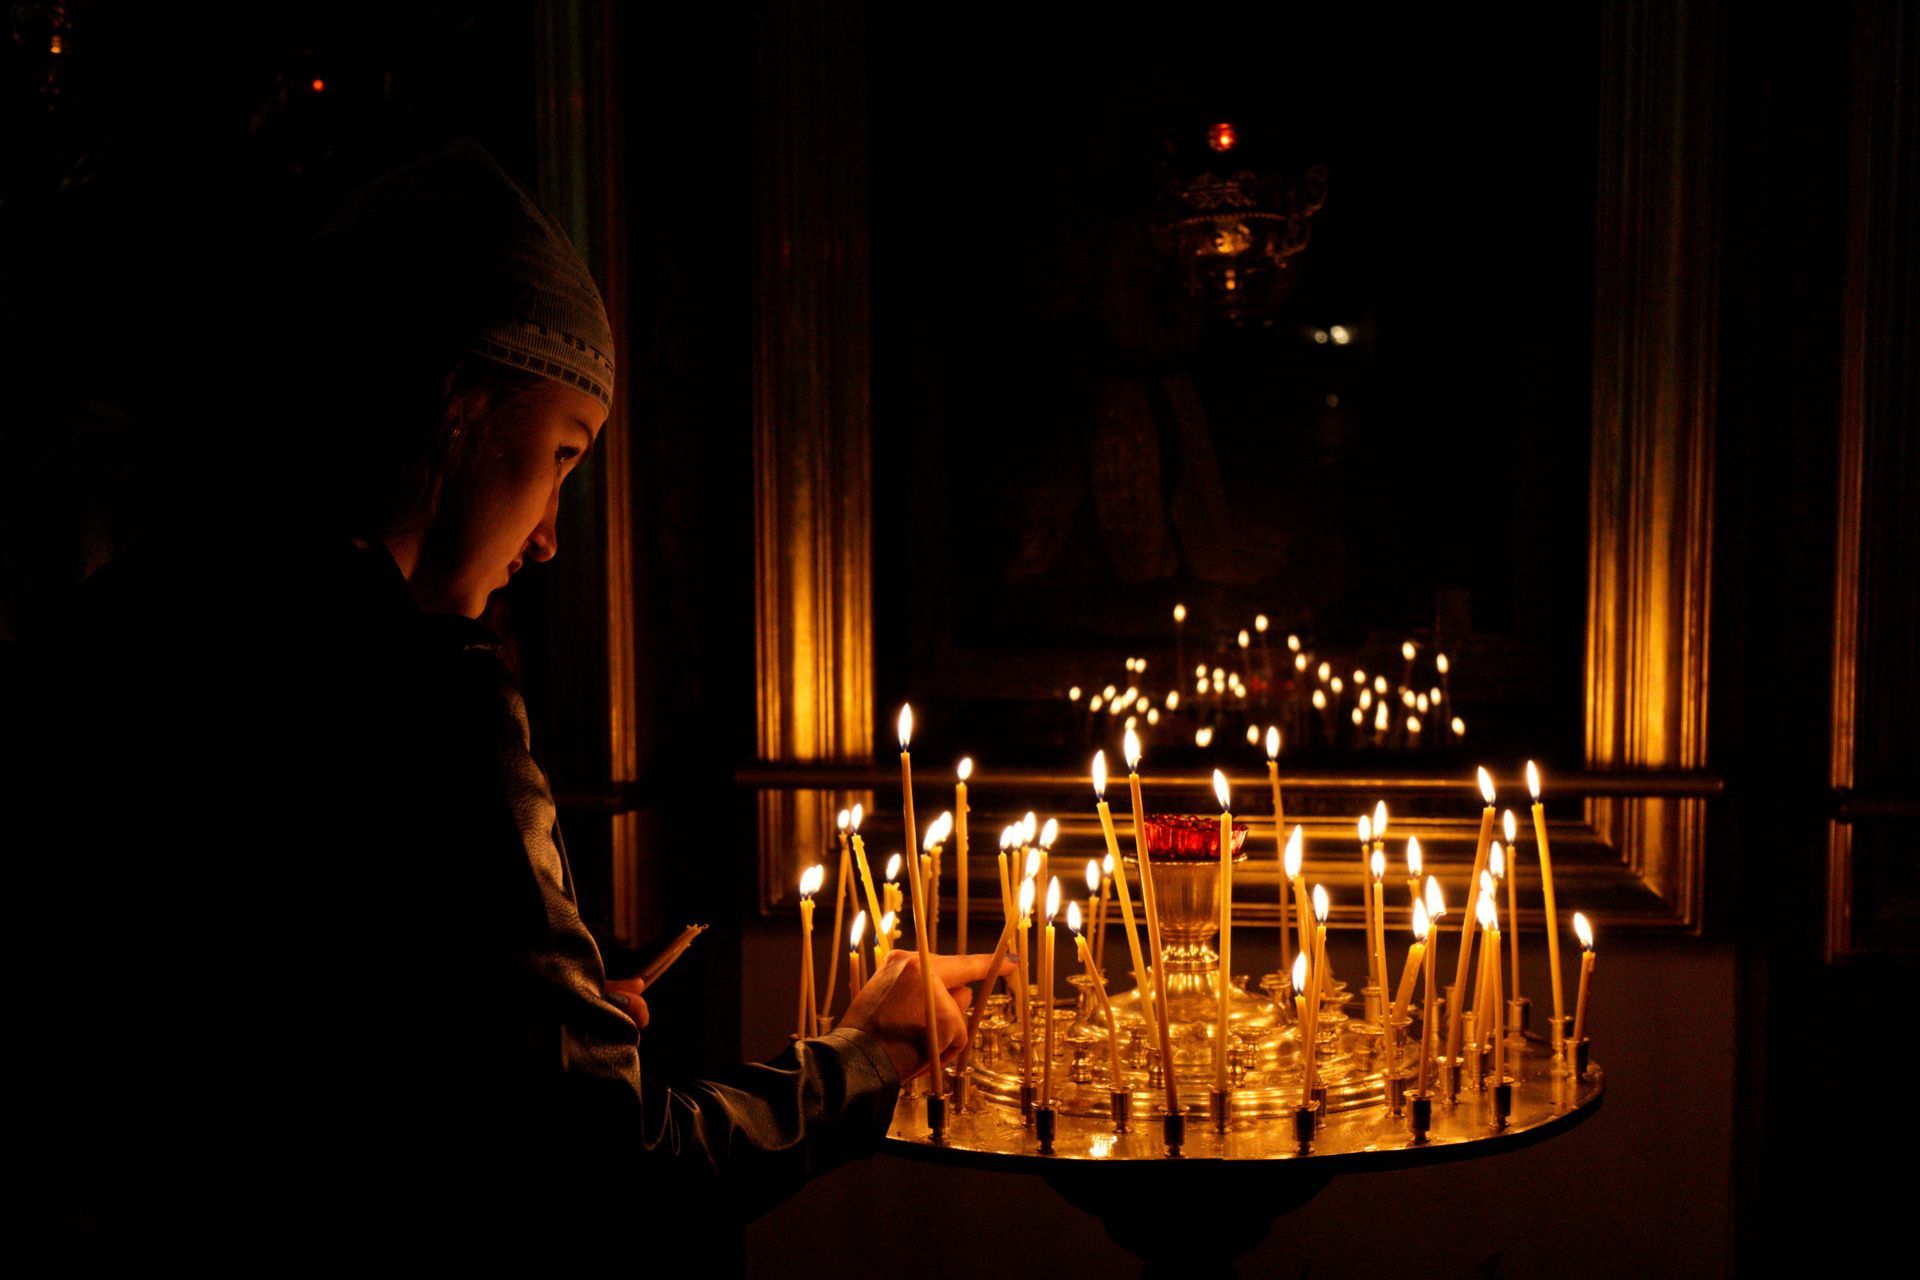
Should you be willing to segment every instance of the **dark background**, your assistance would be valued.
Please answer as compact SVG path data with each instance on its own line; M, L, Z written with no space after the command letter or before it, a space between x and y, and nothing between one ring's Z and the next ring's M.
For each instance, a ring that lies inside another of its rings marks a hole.
M1469 590L1474 631L1501 639L1490 700L1518 741L1562 742L1578 725L1590 257L1592 9L1291 16L1273 33L1172 9L1130 29L982 10L929 35L888 10L870 22L878 705L943 678L942 658L977 645L1033 699L1067 677L1057 655L1087 644L1143 652L1176 592L1209 628L1292 609L1343 644L1433 625L1437 592ZM1864 377L1876 410L1910 425L1913 96L1874 68L1915 68L1912 14L1862 0L1851 5L1706 5L1725 119L1710 765L1728 784L1711 809L1705 936L1610 940L1593 1014L1613 1083L1599 1118L1521 1157L1342 1183L1279 1227L1251 1264L1280 1275L1408 1270L1413 1235L1435 1274L1693 1274L1756 1270L1814 1239L1838 1261L1891 1235L1899 1155L1915 1141L1903 1074L1913 1060L1910 960L1822 963L1836 481L1833 442L1855 325L1844 276L1849 245L1871 230L1893 246ZM196 10L72 3L10 6L0 54L0 521L1 694L21 678L13 658L83 577L170 505L271 488L273 406L223 402L222 333L257 316L286 256L346 189L455 135L476 135L530 182L533 5L263 5ZM717 924L658 999L648 1050L676 1065L773 1050L789 1015L790 922L755 918L750 800L727 781L753 750L748 328L752 90L768 6L661 6L623 15L634 409L646 715L670 746L642 789L663 820L644 892ZM1085 143L1107 126L1127 137L1164 102L1310 125L1283 135L1333 174L1288 322L1360 320L1351 371L1300 345L1297 329L1209 332L1179 359L1210 387L1237 509L1305 491L1312 511L1273 513L1282 528L1332 547L1230 589L1200 580L1186 560L1099 612L1055 607L1123 574L1069 509L1060 554L1038 578L1010 577L1007 540L953 564L964 532L1008 527L1007 509L1075 492L1071 418L1043 413L1069 374L1044 358L1045 340L1086 331L1058 306L1063 221L1108 217L1128 154ZM825 1177L748 1233L740 1260L754 1274L823 1274L870 1263L875 1239L924 1240L929 1205L951 1203L944 1258L956 1267L1128 1266L1096 1226L1030 1179L927 1171L883 1159ZM1860 789L1911 803L1913 779L1915 472L1910 426L1870 439ZM563 793L599 785L544 693L570 654L536 574L507 599L542 751ZM1911 950L1914 822L1898 804L1860 823L1862 935ZM1863 231L1851 202L1856 95L1880 95L1895 138L1873 179L1897 225ZM1323 493L1359 468L1386 494L1482 492L1486 501L1368 519ZM1016 608L1033 633L1010 641L996 609L928 616L928 599L965 593ZM997 468L1014 444L1039 438L1056 465ZM582 859L589 910L605 911L605 871ZM1339 418L1314 411L1313 389L1339 378ZM1298 474L1248 464L1276 454L1298 458ZM571 811L582 845L604 817Z

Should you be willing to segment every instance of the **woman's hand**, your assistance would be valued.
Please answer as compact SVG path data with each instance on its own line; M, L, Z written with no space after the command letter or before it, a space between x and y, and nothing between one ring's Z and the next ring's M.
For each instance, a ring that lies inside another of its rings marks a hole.
M625 979L608 979L605 984L605 990L609 1000L622 1010L635 1024L637 1033L648 1025L650 1015L647 1004L642 996L646 984L641 978L636 977Z
M928 1068L926 1012L918 954L909 949L895 949L862 989L836 1025L860 1029L876 1037L886 1049L903 1083ZM943 1062L949 1061L966 1046L965 1012L971 1002L971 985L988 976L992 957L985 954L957 956L933 955L935 1038ZM1000 975L1013 970L1011 959L1002 962Z

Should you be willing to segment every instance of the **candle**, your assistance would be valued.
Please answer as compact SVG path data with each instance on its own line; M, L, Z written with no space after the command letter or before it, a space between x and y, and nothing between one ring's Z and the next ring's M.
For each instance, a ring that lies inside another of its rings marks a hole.
M1373 936L1372 888L1369 876L1369 860L1372 824L1370 816L1362 815L1357 822L1360 848L1363 905L1364 949L1368 975L1367 986L1378 992L1384 985L1384 980L1376 970L1377 952Z
M844 921L844 908L851 893L850 873L850 849L848 835L850 811L842 809L836 819L840 857L835 883L836 887L834 919L833 929L829 936L831 944L839 939ZM823 1021L830 1012L837 980L838 948L830 945L829 973L825 988L825 998L820 1004L818 1017Z
M966 1046L962 1052L957 1074L961 1079L965 1078L988 995L999 978L1000 967L1017 929L1012 900L1009 895L1002 900L1005 910L1005 922L992 954L988 968L988 976L982 980L976 989L968 1016Z
M1583 949L1581 970L1578 986L1573 1032L1573 1043L1577 1045L1584 1037L1584 1025L1590 981L1595 963L1594 936L1590 925L1583 913L1575 912L1573 918L1574 929Z
M1041 961L1042 977L1041 990L1044 1045L1043 1068L1043 1085L1040 1100L1042 1106L1052 1106L1052 1070L1054 1054L1054 997L1055 927L1053 921L1059 907L1060 889L1057 878L1049 880L1045 904L1044 940Z
M896 853L890 856L885 869L884 900L883 905L888 913L897 915L904 905L898 881L902 863L901 854Z
M1493 1048L1493 1074L1496 1082L1502 1074L1503 1058L1501 1026L1502 1022L1499 995L1501 964L1495 895L1483 889L1478 898L1475 915L1485 936L1482 970L1485 976L1488 1007L1485 1018L1485 1033Z
M1178 1114L1178 1089L1167 1007L1164 957L1156 899L1145 833L1145 813L1138 771L1141 750L1137 733L1129 728L1124 737L1124 750L1129 769L1129 782L1136 854L1140 872L1150 948L1153 956L1152 974L1155 1017L1162 1055L1168 1114Z
M1406 847L1407 883L1411 903L1417 905L1420 901L1423 864L1423 852L1417 837L1409 836Z
M1490 891L1493 895L1496 926L1497 931L1499 927L1499 898L1498 889L1501 882L1508 879L1508 862L1507 849L1497 838L1490 844L1488 878L1491 882ZM1510 932L1517 936L1518 930L1517 923L1510 911L1507 920ZM1503 958L1496 956L1491 960L1496 970L1500 967ZM1517 972L1517 954L1514 966Z
M943 811L929 826L923 845L926 854L922 862L922 872L928 900L928 929L930 950L938 951L939 906L940 902L940 869L944 843L953 830L953 819L950 811Z
M1089 911L1091 918L1088 922L1089 928L1097 935L1100 919L1099 903L1104 893L1104 882L1100 862L1096 859L1089 859L1085 866L1085 879L1088 890ZM1096 940L1094 945L1096 963L1098 959L1098 945Z
M1415 940L1410 947L1393 1003L1391 1013L1392 1022L1396 1024L1406 1016L1411 996L1427 951L1426 942L1431 924L1423 903L1415 902L1413 932Z
M1385 984L1389 972L1387 959L1384 914L1384 878L1386 863L1384 852L1376 845L1371 860L1373 899L1373 933L1379 950L1377 964L1381 984L1381 999L1385 1000L1387 990Z
M1466 984L1473 947L1474 912L1463 912L1460 949L1448 1020L1448 1035L1446 1055L1450 1059L1458 1055L1463 1005L1468 994ZM1477 770L1478 785L1485 802L1478 835L1475 859L1468 881L1469 897L1475 890L1487 861L1494 818L1494 791L1491 775L1482 767Z
M1077 952L1084 971L1089 977L1108 1029L1107 1037L1110 1061L1109 1089L1117 1091L1126 1089L1120 1061L1118 1042L1118 1026L1105 988L1102 974L1095 964L1087 942L1080 932L1081 920L1077 902L1069 902L1067 912L1068 929L1074 934Z
M1049 817L1039 832L1038 841L1040 852L1040 860L1037 884L1048 884L1054 878L1051 869L1051 849L1057 839L1059 827L1057 820Z
M1310 974L1309 956L1310 944L1303 936L1302 948L1292 967L1291 976L1295 992L1296 1024L1301 1043L1302 1091L1300 1106L1311 1106L1314 1075L1314 1031L1308 991Z
M1532 815L1541 870L1544 915L1548 944L1554 1017L1553 1032L1555 1052L1559 1052L1563 1035L1563 991L1549 841L1543 806L1540 800L1540 776L1536 764L1529 759L1526 768L1527 783L1532 800Z
M851 840L857 867L864 888L870 919L877 923L883 914L866 854L864 842L859 830L862 818L862 807L856 803L850 815ZM876 965L884 961L888 948L883 934L877 933L875 940L875 957Z
M1511 962L1510 998L1515 1001L1521 1000L1520 965L1520 924L1517 912L1518 857L1517 852L1517 823L1513 810L1507 809L1502 812L1502 829L1506 839L1507 865L1504 872L1507 889L1508 907L1507 918L1510 936Z
M924 1001L929 1059L930 1095L941 1098L945 1097L945 1080L937 1031L937 1008L931 959L931 923L928 916L929 899L928 888L920 872L918 858L908 858L909 871L914 902L915 936ZM912 729L911 705L903 705L898 721L898 735L900 746L901 780L906 846L909 851L917 841L912 792L911 763L909 748Z
M1032 1030L1028 968L1031 963L1030 934L1030 919L1034 898L1034 881L1030 878L1022 880L1017 899L1018 934L1021 957L1021 981L1016 984L1016 1011L1022 1027L1022 1082L1030 1091L1032 1084Z
M849 933L850 962L849 967L849 1000L857 999L859 993L865 984L861 943L867 924L867 916L864 910L857 913Z
M1228 784L1222 771L1216 768L1213 772L1214 791L1221 808L1219 831L1219 856L1220 860L1218 894L1219 920L1219 956L1217 1029L1215 1052L1215 1090L1224 1094L1228 1088L1228 1054L1230 1022L1231 961L1232 834L1232 821Z
M970 874L968 862L969 846L967 783L972 773L973 763L970 757L964 757L958 764L954 814L957 875L958 879L957 954L967 954L968 948Z
M1158 1023L1132 903L1130 891L1123 864L1119 860L1116 836L1108 805L1104 798L1107 775L1104 752L1095 753L1092 764L1092 779L1097 801L1096 807L1113 869L1109 879L1117 888L1124 928L1136 981L1136 987L1145 1021L1151 1033Z
M1175 603L1172 613L1175 625L1176 643L1176 650L1174 670L1177 674L1185 671L1184 654L1184 625L1188 611L1183 603Z
M1283 873L1293 890L1300 948L1303 954L1310 949L1311 930L1310 923L1310 905L1302 876L1303 860L1303 828L1296 824L1289 835L1282 859Z
M818 892L824 881L824 867L818 863L804 871L800 879L802 938L802 968L800 978L799 1005L797 1035L804 1038L817 1032L817 1016L815 1006L814 971L811 938L814 904L811 896Z
M1279 882L1278 920L1280 955L1280 972L1287 973L1291 968L1291 950L1288 923L1286 877L1284 873L1285 846L1285 815L1277 759L1282 746L1282 738L1278 726L1268 726L1265 737L1269 783L1273 806L1276 855L1281 860L1283 872Z

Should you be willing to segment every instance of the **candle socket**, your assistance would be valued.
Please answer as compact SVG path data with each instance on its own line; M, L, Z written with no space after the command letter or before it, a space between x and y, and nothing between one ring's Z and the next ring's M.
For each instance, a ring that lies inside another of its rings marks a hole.
M1146 1058L1147 1076L1147 1085L1150 1090L1157 1090L1164 1087L1165 1077L1159 1048L1150 1046L1147 1050Z
M1184 1111L1173 1111L1163 1115L1163 1138L1167 1157L1174 1159L1182 1158L1185 1133L1185 1118Z
M971 1079L970 1072L962 1072L957 1075L954 1081L954 1108L957 1113L964 1114L969 1110L971 1098Z
M1506 1004L1507 1017L1506 1022L1508 1028L1513 1034L1524 1035L1530 1028L1531 1000L1525 997L1517 997L1508 1000Z
M1228 1130L1231 1119L1232 1095L1230 1090L1210 1090L1211 1113L1213 1117L1215 1132L1224 1133Z
M1569 1042L1569 1053L1573 1060L1573 1075L1578 1078L1584 1078L1587 1073L1589 1062L1590 1037L1582 1037L1577 1041Z
M1046 1105L1036 1109L1034 1116L1034 1125L1040 1154L1050 1156L1054 1154L1054 1143L1056 1114L1054 1108Z
M1571 1017L1564 1015L1558 1019L1550 1016L1546 1019L1553 1053L1553 1070L1555 1074L1566 1074L1569 1069L1567 1058L1567 1043L1570 1038Z
M1432 1125L1432 1111L1434 1096L1431 1091L1413 1090L1408 1095L1410 1128L1413 1142L1417 1144L1423 1144L1427 1141Z
M1317 1124L1317 1109L1312 1106L1300 1106L1293 1109L1294 1131L1297 1150L1301 1155L1310 1154Z
M1386 1018L1386 1005L1383 991L1377 986L1369 985L1363 989L1363 1004L1365 1020L1377 1026L1384 1025Z
M1075 1045L1072 1049L1072 1056L1069 1068L1069 1078L1072 1083L1079 1084L1089 1083L1094 1079L1088 1051L1085 1045Z
M1492 1125L1497 1130L1504 1130L1510 1122L1512 1110L1512 1098L1514 1082L1511 1077L1503 1077L1492 1085L1490 1092L1492 1096Z
M1384 1078L1386 1097L1391 1116L1398 1118L1405 1114L1405 1098L1407 1091L1407 1077L1390 1071Z
M1123 1134L1129 1132L1131 1095L1129 1091L1115 1089L1110 1092L1110 1104L1115 1133Z
M947 1099L934 1093L927 1096L927 1118L934 1142L939 1143L943 1141L947 1117Z
M1454 1105L1458 1098L1465 1061L1462 1057L1443 1057L1437 1058L1439 1089L1440 1095L1447 1105Z
M1019 1088L1019 1104L1022 1127L1031 1127L1034 1121L1034 1090L1032 1085L1023 1083Z

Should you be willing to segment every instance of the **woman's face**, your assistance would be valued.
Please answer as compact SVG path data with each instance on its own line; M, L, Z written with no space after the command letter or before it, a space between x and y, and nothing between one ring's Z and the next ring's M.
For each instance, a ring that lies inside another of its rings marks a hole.
M605 422L608 410L587 393L544 379L493 412L456 473L447 479L436 515L422 538L418 562L409 580L420 606L426 611L480 617L490 596L529 560L547 561L557 552L556 524L561 483L583 460Z

